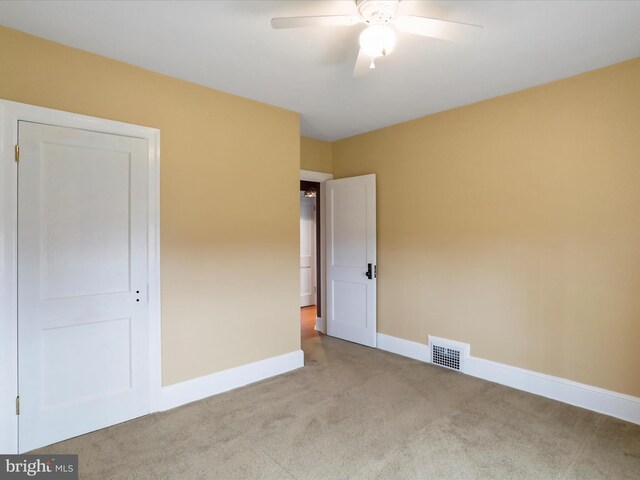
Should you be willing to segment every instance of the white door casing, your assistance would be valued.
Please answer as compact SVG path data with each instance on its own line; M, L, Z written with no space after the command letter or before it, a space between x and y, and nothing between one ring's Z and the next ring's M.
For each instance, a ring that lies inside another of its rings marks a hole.
M157 129L8 101L0 99L0 364L0 453L20 453L26 450L25 444L18 446L18 419L25 415L25 397L21 397L22 415L17 415L16 407L18 391L18 166L14 150L18 142L18 127L23 121L138 138L145 142L145 168L148 211L146 221L147 229L142 235L147 246L147 257L145 261L148 282L145 296L148 319L148 388L145 402L149 411L157 411L161 386L160 349L160 284L159 213L159 159L160 133ZM114 392L117 382L112 377L104 379L102 385ZM113 282L118 276L113 271L100 281ZM58 265L48 273L63 274L65 266ZM56 290L60 285L54 285L47 293L53 296L62 292ZM50 343L53 349L64 350L63 345L55 341ZM64 243L65 231L60 231L61 236L57 237L58 244ZM119 325L117 321L110 325L112 335ZM81 290L89 287L76 282L74 286ZM53 398L63 404L63 397ZM20 158L25 158L24 148ZM51 335L61 334L51 330ZM49 386L48 396L52 393ZM102 412L96 417L103 417Z
M300 306L303 307L316 304L316 243L315 213L315 198L300 196Z
M20 161L18 167L18 331L20 416L19 421L19 445L21 451L27 451L149 413L149 350L147 303L147 142L142 139L20 121L19 128Z
M376 181L375 174L327 181L326 186L327 196L326 200L327 292L327 334L333 336L372 347L376 347L376 286L377 282L376 247Z

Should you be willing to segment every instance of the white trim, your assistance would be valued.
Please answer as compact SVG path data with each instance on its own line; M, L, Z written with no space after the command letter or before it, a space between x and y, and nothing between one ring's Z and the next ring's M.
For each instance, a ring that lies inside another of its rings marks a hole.
M570 380L470 356L467 362L465 373L469 375L498 383L539 395L608 415L640 425L640 398L584 384Z
M469 356L466 360L465 367L462 373L556 400L634 423L640 424L640 398L607 390L566 379L532 371L475 357ZM406 340L378 333L378 348L404 356L425 362L429 361L428 346L420 343Z
M15 409L15 399L18 390L17 361L17 165L14 159L14 148L18 140L17 121L27 121L147 139L149 147L149 159L148 267L149 283L148 287L150 351L150 411L156 411L158 407L158 397L161 386L160 283L159 203L160 133L157 129L8 101L0 99L0 366L0 453L17 453L18 425Z
M320 182L320 193L321 197L320 202L320 230L321 228L320 243L321 254L320 256L321 282L322 286L320 307L321 305L321 315L317 317L320 321L316 321L316 329L320 332L326 334L327 332L326 324L327 300L327 293L328 289L326 259L327 257L326 244L326 191L327 191L325 182Z
M162 352L161 323L161 266L160 243L160 130L154 129L149 129L149 139L148 202L149 207L148 214L148 306L149 332L149 363L150 399L149 404L151 413L159 410L159 399L162 386L162 375L161 360Z
M161 390L160 407L161 411L170 409L237 388L300 368L304 366L304 354L302 350L298 350L289 353L233 368L165 387Z
M311 181L320 183L320 195L321 199L320 206L321 211L320 218L320 227L321 231L320 240L320 247L321 251L320 260L321 278L322 282L321 309L324 314L316 318L316 323L315 330L326 334L326 317L325 313L327 308L326 295L327 290L326 249L326 193L325 181L333 179L333 175L327 173L304 170L300 170L300 180Z
M18 424L15 412L15 399L17 395L17 245L16 229L17 225L17 167L14 158L14 148L17 136L16 121L12 120L13 115L6 103L0 101L0 302L0 372L0 452L17 454Z
M300 180L302 180L322 183L323 182L333 179L333 175L327 173L319 172L304 170L300 170Z
M377 348L396 354L425 362L430 362L430 357L428 345L423 345L419 343L387 335L381 333L377 333Z

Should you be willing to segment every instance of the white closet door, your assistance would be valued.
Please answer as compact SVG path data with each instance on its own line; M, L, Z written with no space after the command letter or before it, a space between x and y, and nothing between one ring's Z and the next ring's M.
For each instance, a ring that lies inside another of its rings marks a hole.
M316 304L316 252L315 248L316 238L315 215L315 198L307 197L300 197L300 306L303 307Z
M19 121L20 161L18 165L18 274L19 390L21 410L19 418L19 450L23 452L149 413L147 282L147 141L142 139Z
M327 181L326 219L327 233L327 272L328 282L327 303L328 335L333 336L372 347L376 347L376 286L377 282L376 249L376 189L375 174Z

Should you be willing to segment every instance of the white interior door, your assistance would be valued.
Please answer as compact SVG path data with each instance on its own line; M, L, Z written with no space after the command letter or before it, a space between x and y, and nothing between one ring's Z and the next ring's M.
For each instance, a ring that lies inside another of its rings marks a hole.
M372 347L376 347L376 278L377 274L376 259L376 189L375 174L362 176L326 181L326 200L327 296L327 334L333 336Z
M18 340L20 413L19 420L19 451L23 452L149 413L149 384L147 292L147 194L148 170L147 140L20 121L19 126L20 160L18 166Z
M303 307L316 304L316 253L315 246L316 240L315 217L315 198L300 196L300 306Z

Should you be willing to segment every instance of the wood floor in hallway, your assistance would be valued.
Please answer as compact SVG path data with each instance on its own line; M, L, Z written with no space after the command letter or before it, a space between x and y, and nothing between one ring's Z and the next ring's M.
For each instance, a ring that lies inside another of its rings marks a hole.
M300 308L301 335L302 340L312 338L318 335L318 333L315 329L317 313L316 305L305 307Z

